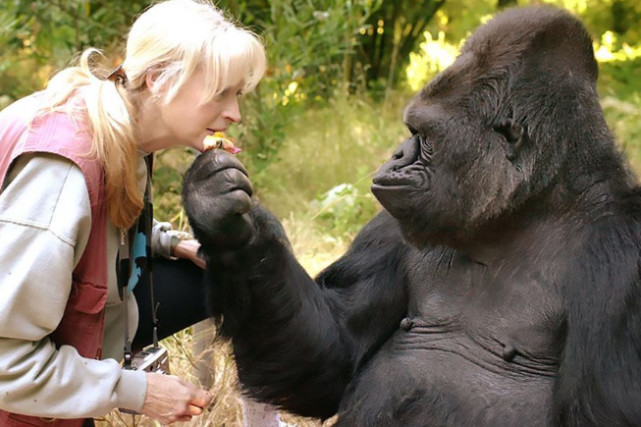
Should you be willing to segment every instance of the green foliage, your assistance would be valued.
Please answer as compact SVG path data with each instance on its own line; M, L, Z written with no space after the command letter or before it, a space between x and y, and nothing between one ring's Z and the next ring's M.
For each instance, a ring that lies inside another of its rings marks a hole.
M2 93L15 99L35 90L40 89L54 72L68 65L71 59L78 53L88 47L94 47L105 50L113 57L117 57L122 40L134 18L149 2L148 0L58 0L43 1L23 0L5 0L0 15L0 40L4 49L0 53L0 86Z
M611 51L612 47L606 50L612 59L600 62L599 90L602 95L606 95L618 97L622 100L630 100L641 93L641 44L634 49L629 48L624 51L621 50L613 52ZM626 50L631 56L625 56ZM597 53L601 52L604 44Z
M425 84L453 62L458 54L459 46L449 43L445 38L445 33L439 30L438 38L434 39L429 31L424 33L425 40L419 46L419 52L410 52L409 63L405 70L406 76L406 85L414 92L420 90Z
M334 187L317 197L310 205L312 209L318 211L311 220L317 220L320 226L327 232L335 236L352 236L360 229L363 224L373 217L377 210L377 205L371 192L362 193L356 186L348 183L343 183Z
M407 65L409 54L415 49L417 44L422 38L423 33L437 11L445 4L445 0L401 0L399 1L384 1L371 15L366 21L367 25L359 33L359 43L361 49L357 58L357 63L366 70L367 87L376 98L387 94L387 90L396 86L400 75L399 70Z
M616 138L621 148L626 154L630 162L630 167L641 177L641 93L639 91L626 101L610 96L604 97L602 103L606 119Z
M378 7L380 0L356 0L337 3L329 0L272 0L268 1L234 2L221 2L221 6L227 9L243 22L262 36L266 45L270 67L257 91L246 98L243 104L244 122L236 131L235 137L250 151L255 154L251 160L259 170L275 160L285 136L284 129L310 106L322 104L359 77L351 73L350 62L356 47L356 36L371 12Z
M231 131L245 150L238 157L248 166L259 197L281 217L306 218L316 226L347 237L379 208L369 192L370 176L406 134L400 118L403 105L410 95L395 92L407 86L414 92L450 62L465 36L504 5L529 4L536 0L425 0L421 1L349 0L220 0L215 3L265 39L270 67L257 90L242 100L243 122ZM109 60L118 61L124 36L135 16L150 4L150 0L4 0L0 13L0 106L41 87L55 71L67 65L74 55L89 46L105 49ZM587 23L601 53L604 46L613 58L601 61L600 91L607 120L637 170L641 170L641 99L641 58L630 53L641 45L641 2L634 0L539 0L569 8ZM180 186L184 170L194 156L189 151L173 150L158 154L155 169L156 209L161 219L174 219L177 225L184 220L180 206Z
M579 14L593 35L600 35L608 31L613 31L621 40L625 40L628 44L633 45L641 42L641 28L638 23L641 22L641 3L637 0L601 0L597 1L579 0L549 0L547 1L569 9Z
M641 176L641 41L635 46L612 31L607 31L595 42L596 54L600 64L599 92L602 98L602 105L606 119L616 138L621 148L626 154L633 169Z
M328 228L338 236L348 237L378 210L379 206L370 193L371 177L407 134L401 119L402 108L410 96L400 93L389 97L387 104L377 104L365 95L355 96L342 95L332 98L326 106L310 109L301 114L296 121L290 121L285 129L286 138L282 143L278 158L262 170L256 170L250 163L248 167L258 198L281 218L303 218L315 227ZM336 195L336 187L342 185L346 192ZM355 210L350 214L346 208L352 201Z
M437 12L426 28L433 39L439 39L439 33L444 33L444 41L452 45L458 46L462 40L466 38L476 27L484 22L493 14L498 11L497 4L497 0L478 0L473 2L470 0L447 0L444 4ZM417 42L421 43L424 39L421 39ZM420 49L416 46L415 52Z

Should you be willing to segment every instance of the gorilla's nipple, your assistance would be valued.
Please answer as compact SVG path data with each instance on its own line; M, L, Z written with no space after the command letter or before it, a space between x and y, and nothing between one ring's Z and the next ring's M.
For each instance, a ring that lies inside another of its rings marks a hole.
M405 331L407 331L411 330L414 325L414 321L411 318L407 317L405 318L403 318L400 323L400 328Z
M511 362L517 354L518 352L516 348L513 344L509 343L504 346L502 353L502 358L507 362Z

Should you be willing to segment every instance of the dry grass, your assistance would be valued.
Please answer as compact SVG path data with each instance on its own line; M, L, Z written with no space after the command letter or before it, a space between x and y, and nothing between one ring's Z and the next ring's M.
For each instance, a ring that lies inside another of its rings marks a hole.
M209 389L214 397L212 404L205 414L194 418L188 423L176 423L175 426L243 426L241 396L238 389L234 362L227 345L217 345L210 348L210 352L203 360L193 355L192 344L194 337L191 330L185 330L167 339L163 343L170 353L172 373L199 385L199 376L196 367L200 359L202 364L211 366L213 377L213 385ZM125 414L115 410L104 418L95 420L98 427L112 426L116 427L127 426L156 426L161 425L145 416ZM319 427L323 425L319 421L298 417L285 413L281 413L282 421L302 427Z

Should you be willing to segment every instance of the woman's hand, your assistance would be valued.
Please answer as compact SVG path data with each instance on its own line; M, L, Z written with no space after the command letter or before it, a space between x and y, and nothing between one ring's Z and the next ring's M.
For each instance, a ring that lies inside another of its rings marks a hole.
M140 412L164 424L170 424L176 422L189 422L193 416L201 415L211 401L212 397L207 391L198 388L194 385L176 376L153 373L147 374L147 390L144 403Z
M191 260L195 264L201 268L205 270L206 264L205 260L198 255L198 249L200 248L200 244L197 240L193 239L189 239L187 240L182 240L178 241L174 247L171 255L176 258L183 258Z

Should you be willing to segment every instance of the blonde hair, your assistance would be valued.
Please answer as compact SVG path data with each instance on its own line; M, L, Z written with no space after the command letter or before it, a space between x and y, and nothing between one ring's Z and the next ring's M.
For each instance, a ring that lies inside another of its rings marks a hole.
M93 132L92 153L101 161L106 175L106 192L110 219L117 227L128 228L134 223L142 207L142 195L139 190L136 173L139 159L138 146L134 136L140 92L146 89L145 79L148 73L155 73L156 80L155 91L164 90L163 103L170 102L185 83L199 67L204 71L206 89L202 101L211 100L229 86L243 82L244 93L253 90L264 74L266 63L264 46L256 35L227 19L213 4L206 0L167 0L153 5L138 17L127 36L126 55L121 67L127 79L118 91L119 80L105 79L107 72L94 67L89 59L99 51L91 48L82 53L78 66L66 68L52 78L45 91L47 99L44 111L64 110L72 112L85 109ZM69 101L78 96L84 105Z

